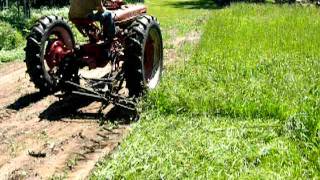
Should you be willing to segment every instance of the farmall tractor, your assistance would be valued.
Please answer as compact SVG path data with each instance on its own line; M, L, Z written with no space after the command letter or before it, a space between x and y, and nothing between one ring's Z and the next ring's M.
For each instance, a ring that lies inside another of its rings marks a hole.
M93 99L101 102L106 105L111 103L117 106L131 110L135 110L135 105L139 98L143 96L145 92L156 87L160 80L163 67L163 46L162 37L159 24L156 18L146 14L146 7L143 5L127 5L120 1L109 1L104 4L108 10L112 11L113 16L116 27L116 37L110 40L103 39L101 24L90 19L81 19L73 22L81 33L87 39L86 43L76 43L71 27L64 18L56 16L49 16L43 17L32 27L30 35L27 37L26 54L26 58L27 72L30 76L31 80L40 91L47 94L52 94L59 91L69 94L74 94ZM89 73L95 71L95 73Z

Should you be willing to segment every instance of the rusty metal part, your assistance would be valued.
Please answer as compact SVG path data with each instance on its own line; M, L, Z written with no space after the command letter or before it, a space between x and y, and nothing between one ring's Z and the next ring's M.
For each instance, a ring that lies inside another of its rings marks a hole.
M109 10L113 10L118 9L123 5L126 3L122 0L111 0L113 1L108 0L104 2L104 6Z
M79 85L70 81L66 81L65 83L70 86L73 86L76 90L72 91L72 94L78 95L93 99L97 101L99 101L106 105L110 104L114 104L115 105L131 111L136 111L136 103L134 99L132 99L120 96L120 95L112 93L111 92L110 90L106 92L102 93L103 91L104 90L100 89L100 93L98 89L93 90Z
M125 5L121 6L121 9L114 10L113 13L115 16L114 20L115 20L116 23L121 23L123 22L132 20L136 18L136 17L146 13L147 11L147 9L145 5Z
M107 6L109 10L111 10L114 16L114 20L117 26L117 31L114 39L107 40L103 38L101 29L94 21L87 19L70 19L77 27L83 35L89 37L89 42L79 46L72 52L74 57L76 57L78 63L84 66L88 66L90 70L99 67L103 67L110 63L112 71L102 78L86 78L79 76L79 79L85 82L85 85L80 85L71 81L65 81L63 85L68 86L72 89L71 93L96 100L102 102L103 106L110 104L132 111L136 112L136 99L127 97L119 93L123 86L125 80L124 73L122 66L124 62L124 47L128 33L125 29L122 23L129 22L146 13L147 9L144 5L123 5L123 1L119 0ZM152 69L153 62L149 62L147 70ZM65 52L60 49L55 48L54 52ZM148 48L152 49L153 44L150 40ZM153 52L149 55L152 56Z
M50 46L48 50L48 51L45 56L46 62L50 69L52 69L56 66L59 66L60 62L70 53L71 53L71 50L66 47L62 40L56 39L58 40L53 41Z
M147 9L145 5L125 5L124 6L122 2L114 2L111 6L110 4L108 9L112 12L112 13L114 17L114 20L116 24L121 24L129 22L142 15L146 13ZM72 18L74 19L69 19L76 25L77 29L85 36L90 38L90 42L97 42L102 39L101 30L99 26L92 20L88 18L86 19Z
M111 67L111 71L107 73L104 77L100 78L87 78L80 75L79 78L85 83L81 85L70 81L66 81L65 84L73 89L72 94L73 94L93 99L94 100L102 102L102 106L105 106L111 104L125 109L131 112L137 112L136 107L136 99L125 96L119 94L119 91L125 87L123 85L125 80L124 75L124 70L122 66L124 59L123 47L125 35L124 31L119 30L117 36L113 42L109 45L98 47L104 49L108 49L109 53L110 53L109 60L104 62L110 63ZM80 49L84 55L89 56L86 52ZM80 60L87 61L83 56ZM91 57L99 58L97 56L91 55ZM100 56L102 57L107 58L104 56Z

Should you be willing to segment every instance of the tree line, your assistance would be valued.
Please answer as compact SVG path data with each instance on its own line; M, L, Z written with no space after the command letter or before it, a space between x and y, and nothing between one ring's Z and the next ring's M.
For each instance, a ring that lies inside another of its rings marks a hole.
M23 11L24 16L28 18L29 17L31 16L31 7L35 8L39 8L42 6L47 6L51 7L56 6L64 6L69 4L69 0L0 0L0 10L5 10L3 9L9 8L13 6L17 7L19 12L22 11ZM129 2L144 2L144 0L126 0Z
M19 12L22 11L25 17L30 17L31 13L31 7L36 8L38 8L42 6L50 6L48 7L57 6L63 6L69 4L69 0L0 0L0 10L3 10L15 6L13 7L17 7Z

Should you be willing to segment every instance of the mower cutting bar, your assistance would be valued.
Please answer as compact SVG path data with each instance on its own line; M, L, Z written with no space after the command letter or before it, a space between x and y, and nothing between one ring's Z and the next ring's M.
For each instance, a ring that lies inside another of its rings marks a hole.
M75 87L78 89L80 89L95 95L100 96L102 96L100 94L94 91L87 88L81 86L73 82L67 81L66 80L65 84Z
M98 101L102 101L104 103L110 103L109 100L101 96L92 94L79 91L72 91L72 94L83 96L94 99Z
M135 106L136 108L136 104L134 101L127 99L129 98L122 97L116 94L114 94L108 93L108 96L107 97L99 93L87 88L81 86L75 83L68 81L64 82L68 85L72 86L80 90L81 91L72 91L72 94L83 96L85 97L94 99L101 102L105 104L110 104L110 103L115 105L126 109L132 111L136 111Z
M99 82L112 83L113 81L113 79L101 78L86 78L81 76L79 77L87 81L95 81Z

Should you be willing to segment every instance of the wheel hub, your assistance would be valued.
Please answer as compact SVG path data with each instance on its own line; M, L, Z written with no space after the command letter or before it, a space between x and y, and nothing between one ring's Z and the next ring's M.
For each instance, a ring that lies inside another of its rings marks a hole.
M56 40L52 42L45 57L46 62L49 68L52 69L55 67L59 66L59 65L61 62L65 57L65 56L71 52L71 50L69 50L61 40Z

